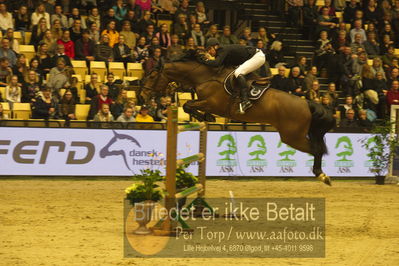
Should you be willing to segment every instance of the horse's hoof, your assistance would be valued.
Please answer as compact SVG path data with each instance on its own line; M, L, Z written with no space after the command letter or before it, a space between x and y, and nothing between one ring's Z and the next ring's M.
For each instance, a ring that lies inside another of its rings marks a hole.
M330 177L323 173L321 174L317 177L320 181L321 181L327 185L332 186Z

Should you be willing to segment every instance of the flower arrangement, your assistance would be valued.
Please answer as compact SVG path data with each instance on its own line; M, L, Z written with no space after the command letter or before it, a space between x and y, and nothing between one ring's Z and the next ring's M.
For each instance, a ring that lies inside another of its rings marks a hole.
M161 172L158 170L153 170L147 169L141 170L141 174L133 176L142 182L137 184L133 184L125 189L126 197L134 207L135 203L146 201L152 201L156 202L160 200L164 197L164 190L156 183L163 181L164 178L161 176Z

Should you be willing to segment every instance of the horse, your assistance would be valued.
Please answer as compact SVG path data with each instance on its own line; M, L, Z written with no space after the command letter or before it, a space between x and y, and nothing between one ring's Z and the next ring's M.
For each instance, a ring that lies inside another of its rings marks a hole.
M224 79L235 69L231 67L216 68L204 65L194 59L165 63L161 68L152 72L143 80L140 95L144 102L148 102L152 97L157 96L173 95L178 87L169 84L177 83L182 86L195 88L198 99L186 102L183 106L184 111L201 121L213 121L215 115L244 122L265 123L271 124L279 133L282 142L298 150L314 156L313 172L316 177L327 185L331 185L330 177L322 171L322 156L327 153L327 149L324 137L327 132L335 126L335 119L332 114L319 104L301 98L283 91L270 88L243 114L237 112L239 102L228 94L224 88Z

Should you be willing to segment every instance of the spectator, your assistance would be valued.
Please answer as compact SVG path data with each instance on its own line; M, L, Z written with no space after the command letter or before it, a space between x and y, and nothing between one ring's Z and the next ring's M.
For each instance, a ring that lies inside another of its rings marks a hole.
M136 5L137 5L141 7L141 10L146 11L151 11L151 0L136 0Z
M218 32L218 26L215 24L212 25L211 24L206 34L205 35L205 39L208 40L209 38L213 38L220 39L220 34Z
M76 104L80 102L80 99L78 93L78 82L79 84L78 78L73 76L73 77L70 78L70 86L65 88L71 91L73 98Z
M31 59L29 63L29 70L31 70L35 72L41 82L43 79L43 74L41 70L39 68L39 61L37 57L35 57ZM55 63L54 65L56 65Z
M326 93L324 94L329 97L330 101L329 101L331 105L335 108L338 106L339 95L337 91L336 90L336 84L334 82L330 82L328 85L328 88Z
M316 31L316 35L317 35L322 31L324 31L329 32L333 30L338 26L337 22L338 22L336 18L330 16L329 13L330 8L326 6L325 6L321 8L321 14L318 18L317 20L318 26Z
M61 20L55 19L52 24L52 26L50 30L54 39L57 40L62 38L63 30L63 28L60 21Z
M106 29L107 25L112 21L116 22L115 23L116 26L118 22L118 21L115 16L115 10L111 8L107 10L107 14L104 16L103 16L101 20L102 24L98 25L98 27L102 30Z
M65 62L66 66L72 67L72 65L70 57L65 54L65 46L62 44L57 44L57 52L52 59L52 65L53 67L57 65L57 62L59 58L62 58Z
M80 20L81 22L81 27L82 29L86 29L87 28L86 23L82 16L81 17L80 12L78 8L73 8L68 20L68 28L73 27L75 20Z
M335 54L335 52L329 39L328 40L328 35L327 31L321 31L319 40L316 43L316 50L314 56L314 65L320 70L323 68L327 68L330 57Z
M300 68L300 76L301 74L302 78L304 78L307 72L307 58L304 56L299 56L297 62L298 63L294 65Z
M255 46L254 40L255 41L252 37L251 29L248 27L246 27L245 29L244 27L243 34L240 38L246 41L247 45L250 46Z
M391 40L389 35L384 35L382 39L382 44L380 44L380 54L383 55L387 53L388 53L388 51L389 47L394 45L394 42Z
M85 103L87 104L91 104L92 100L100 91L100 87L101 83L99 82L98 81L98 76L96 73L92 73L90 79L90 83L86 84L84 88L86 92L86 96Z
M303 11L303 21L305 28L305 30L309 39L313 39L313 32L316 27L317 27L318 17L319 16L318 12L318 8L316 5L316 0L308 0L307 4L304 6Z
M161 49L159 48L153 49L152 56L144 62L144 70L146 75L147 75L152 72L155 68L160 67L163 63L163 59L161 56Z
M149 58L149 54L148 45L146 45L146 41L145 37L140 37L137 45L134 52L134 57L136 58L136 62L142 63Z
M100 41L100 35L97 27L99 26L95 23L92 23L90 27L89 34L90 32L90 39L94 41L95 44L98 44Z
M115 17L119 22L119 24L123 20L127 13L127 9L124 3L123 4L123 0L117 0L115 6L114 4L113 8L115 12Z
M0 3L0 30L4 31L3 32L10 28L14 28L13 22L13 18L11 13L7 12L7 8L5 4L4 3Z
M136 118L136 122L154 122L154 121L153 117L149 115L149 109L146 105L142 105L140 110L139 114L137 114Z
M185 15L186 17L186 18L190 15L189 6L189 0L182 0L179 7L175 13L175 21L178 21L179 19L180 14Z
M320 101L320 93L319 88L320 90L320 85L318 81L316 80L317 81L313 81L312 86L306 93L306 97L308 100L315 101L317 98L317 101Z
M151 19L151 15L152 15L150 11L145 11L144 14L143 18L138 22L138 26L139 34L143 34L146 30L148 26L149 25L153 25L155 28L155 24Z
M373 0L369 0L368 3L368 4L364 9L364 17L365 23L371 23L378 24L379 21L383 15L382 11L381 9L377 7L376 2Z
M303 78L300 77L300 71L299 67L293 67L291 70L290 74L289 83L289 91L293 94L297 96L305 96L305 92L303 90Z
M54 13L55 14L51 15L51 25L57 18L60 21L62 28L68 28L69 26L68 22L68 18L63 14L62 6L60 5L56 5L54 9Z
M321 98L321 103L324 108L334 117L336 117L335 110L334 106L330 103L330 97L328 95L324 94Z
M0 57L0 86L3 87L7 86L12 74L12 70L10 66L9 59L5 57Z
M264 43L261 39L258 39L256 44L256 48L259 49L265 54L267 53L267 50Z
M76 19L75 21L74 19L73 26L69 29L70 33L70 37L71 39L74 43L78 40L82 38L82 32L83 30L81 26L81 21L80 19Z
M306 91L310 90L314 81L317 81L317 67L313 65L307 73L304 79L304 91Z
M97 122L113 122L114 120L114 119L110 111L110 106L107 104L103 104L101 108L96 115L95 115L93 120Z
M365 51L365 47L362 42L361 39L361 34L357 33L355 36L354 40L351 44L350 46L352 50L352 53L358 53L360 51Z
M114 104L111 105L111 112L113 116L118 118L123 112L123 110L127 107L128 100L127 96L127 92L125 89L121 89L119 92L119 93L115 100ZM133 109L134 111L134 106Z
M15 25L14 26L16 31L22 32L21 33L23 37L24 35L24 33L29 29L31 24L29 15L28 14L28 10L26 6L22 5L22 7L21 5L16 13L14 13L14 21Z
M106 104L110 107L112 103L112 99L108 96L109 92L109 90L108 86L104 85L100 85L100 94L95 95L92 99L89 113L88 118L90 120L94 118L95 114L96 114L101 110L103 105Z
M352 96L349 95L345 97L345 104L338 106L338 110L340 113L340 118L343 119L344 119L346 114L348 110L353 110L356 114L357 110L356 105L353 104L353 100Z
M16 75L12 75L9 83L5 88L5 98L7 102L9 102L11 109L13 109L13 103L20 103L21 101L22 94L22 90L20 86L18 84L18 78Z
M354 21L354 27L350 32L351 43L355 42L355 38L356 34L360 34L360 42L362 43L367 40L366 32L365 31L362 27L362 21L359 19L358 19Z
M102 25L101 24L101 17L99 13L99 11L97 7L94 7L90 10L89 15L86 20L87 27L90 28L93 23L94 23L98 26Z
M350 0L350 1L349 5L348 3L344 10L343 17L345 23L352 23L352 20L355 16L356 11L360 10L360 6L357 0Z
M119 34L116 30L116 23L115 21L111 21L107 24L107 28L101 33L101 35L105 35L106 34L108 36L109 40L108 44L111 48L114 47L114 46L117 42L118 44Z
M257 37L255 37L259 40L262 40L265 46L265 48L269 46L269 44L273 42L276 38L276 35L272 33L268 32L267 32L265 27L260 27L258 30Z
M115 81L115 77L113 73L111 72L110 71L107 75L107 82L105 82L105 85L109 88L109 92L108 94L110 98L114 101L117 99L120 90ZM112 107L111 105L111 109L112 111ZM118 116L113 116L116 117Z
M94 55L95 53L95 59L98 61L105 61L106 63L114 61L113 55L113 51L111 47L109 45L109 39L107 34L105 34L101 36L101 42L95 46L95 50Z
M125 124L127 123L136 122L135 118L133 117L133 113L134 113L132 108L128 107L126 107L121 115L117 118L116 122L120 122Z
M387 53L383 55L381 59L382 59L383 65L384 68L387 69L391 67L392 67L392 60L396 57L395 54L395 50L393 46L389 46L388 49Z
M59 117L66 120L67 121L76 119L75 111L75 107L76 103L71 90L67 88L60 102L59 111Z
M136 35L135 33L131 31L131 26L130 22L125 20L123 23L122 30L119 34L124 37L126 45L132 50L135 48L136 44Z
M167 48L171 45L171 38L169 33L167 23L166 25L165 23L160 26L160 30L156 35L156 36L159 40L159 43L163 52L163 54L167 54L166 53Z
M82 34L82 38L76 41L75 46L76 53L75 54L75 59L78 60L86 60L87 62L96 60L95 59L94 54L95 47L95 43L94 41L90 39L90 32L87 30L83 30Z
M59 89L63 88L69 84L69 72L64 59L62 58L58 58L57 61L57 66L52 68L49 73L49 78L47 83L47 87L51 88L53 91L54 95L59 95Z
M171 45L167 48L166 57L168 60L173 61L174 61L182 57L183 53L183 48L181 44L179 42L179 37L175 34L171 36Z
M196 7L194 11L194 13L197 19L197 21L200 25L205 26L203 25L207 25L210 23L207 17L207 16L204 4L202 1L200 1L196 3Z
M374 78L375 78L377 73L380 72L382 73L384 79L386 80L386 78L384 70L382 66L382 61L379 57L375 57L372 64L371 71Z
M392 83L390 90L387 93L387 102L388 110L390 113L391 107L391 105L398 105L399 103L399 81L395 80Z
M17 75L18 79L18 83L22 84L24 81L24 77L25 77L28 70L26 58L24 54L18 54L17 59L16 65L13 67L12 71L14 75Z
M360 110L358 114L359 114L358 125L358 126L362 128L367 132L369 132L373 126L373 124L367 117L367 111L362 109L363 110Z
M40 19L44 18L46 23L46 28L50 29L50 17L49 13L46 12L44 4L39 4L36 9L35 12L32 13L31 18L31 22L32 26L35 26L39 24L40 23Z
M16 54L10 47L10 42L7 38L3 38L1 41L0 56L1 57L7 57L12 67L15 66L17 59Z
M119 62L123 62L126 68L128 62L134 62L134 60L131 49L125 44L125 40L123 35L119 36L119 42L113 46L113 55L114 61Z
M386 97L388 90L387 84L385 78L384 80L383 72L377 72L375 82L375 90L377 91L379 100L377 108L377 117L381 118L385 118L387 112L387 108L386 103L387 102Z
M191 32L191 37L193 38L195 46L197 46L197 48L204 49L205 45L205 38L203 33L201 30L200 24L195 24L195 25L192 31Z
M353 57L352 70L353 75L361 75L363 67L367 65L367 56L365 52L361 52L357 55L356 55Z
M337 38L334 39L332 45L333 45L333 49L337 52L342 52L344 49L344 47L350 46L350 42L348 38L347 39L347 34L345 30L340 30L339 29Z
M169 13L173 15L176 11L178 6L179 6L179 0L161 0L159 1L162 9Z
M362 81L362 85L361 92L364 93L365 97L369 99L371 102L373 106L371 109L376 112L376 104L377 106L379 100L377 91L375 90L376 86L374 76L370 66L366 64L366 65L363 66L361 74Z
M181 14L177 16L178 19L176 23L174 23L174 34L178 35L181 40L186 40L189 34L189 27L187 21L187 16L183 14Z
M71 39L70 36L70 32L67 28L66 30L63 30L63 34L61 39L57 40L57 44L60 44L64 46L64 51L65 55L72 59L75 57L75 50L74 43Z
M393 81L397 80L398 82L399 80L399 69L395 67L394 67L390 69L389 75L387 81L387 86L390 87L391 87Z
M392 28L390 24L385 24L383 29L380 33L381 38L382 38L384 37L382 36L389 35L390 39L390 40L394 41L396 40L396 36L394 32L393 33Z
M37 25L33 26L32 31L32 33L30 41L30 45L34 45L36 47L38 46L39 42L43 39L45 32L49 29L46 24L45 18L41 18L38 23Z
M283 65L285 64L284 59L284 55L282 49L282 42L278 41L274 41L271 46L270 49L270 51L268 61L271 67L279 67L279 65Z
M33 100L32 109L32 118L35 119L45 119L56 118L57 110L57 106L56 102L52 97L50 88L45 88L40 92L39 92L37 97L34 102Z
M197 47L195 45L194 39L191 37L189 37L186 42L185 50L187 51L192 50L194 51Z
M134 12L136 17L142 17L142 11L141 6L140 6L136 4L136 0L128 0L127 7L128 11L132 11Z
M286 75L286 68L282 65L278 67L278 74L274 76L273 77L271 81L271 87L282 91L289 92L289 80Z
M156 36L155 30L155 26L153 25L148 25L145 32L141 35L146 38L146 44L150 44L151 40Z
M56 54L57 50L57 41L53 36L51 30L46 30L46 31L44 35L43 39L40 43L47 44L47 52L49 56L53 56Z
M234 44L238 44L238 38L233 34L231 32L230 26L224 26L223 29L223 34L219 39L220 45L227 45Z
M158 121L162 122L166 122L167 120L167 110L171 103L171 98L169 97L161 97L160 99L160 103L157 107L155 120Z
M363 42L364 48L369 58L373 58L380 55L380 46L378 42L377 41L376 36L374 32L368 32L367 35L367 41Z
M22 96L21 101L25 103L30 103L34 102L39 93L40 89L39 77L37 76L35 71L31 70L29 70L26 75L24 81L22 88Z
M346 112L345 117L340 122L340 127L347 128L353 128L358 126L358 124L355 118L355 111L352 109L348 109Z
M138 34L140 32L139 27L138 21L139 21L137 16L135 15L138 14L131 10L128 10L127 16L126 16L124 21L130 23L131 29L134 33Z

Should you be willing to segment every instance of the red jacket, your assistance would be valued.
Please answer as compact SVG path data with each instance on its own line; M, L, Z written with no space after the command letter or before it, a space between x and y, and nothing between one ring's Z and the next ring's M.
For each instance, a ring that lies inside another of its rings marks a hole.
M75 53L74 42L70 40L71 41L65 42L63 40L59 39L58 41L57 39L57 44L62 44L65 48L65 55L66 55L72 59L74 59L75 55Z
M399 104L399 90L394 91L394 89L393 91L392 89L387 92L387 102L389 109L392 104ZM397 102L394 102L394 100L397 100Z

